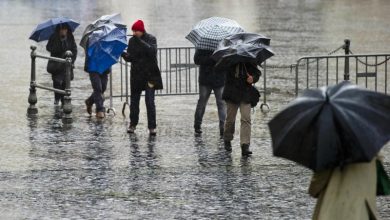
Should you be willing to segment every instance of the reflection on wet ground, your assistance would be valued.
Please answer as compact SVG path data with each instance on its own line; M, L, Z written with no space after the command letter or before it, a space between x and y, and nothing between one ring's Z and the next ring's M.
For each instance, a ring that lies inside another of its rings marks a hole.
M271 37L276 54L271 63L281 64L294 62L299 56L325 53L340 45L344 38L350 37L356 52L386 52L389 38L388 23L390 6L385 0L372 2L347 0L339 1L249 1L244 4L236 1L172 1L171 5L156 1L101 1L91 4L84 1L63 1L54 3L46 0L28 1L17 1L5 0L0 2L0 28L3 33L13 33L0 35L0 53L7 55L1 57L2 77L0 131L0 219L7 219L226 219L310 219L315 201L306 194L311 172L287 161L272 157L271 144L266 122L293 98L292 76L289 70L270 70L268 84L272 92L269 102L272 108L269 113L254 112L252 143L253 157L242 159L236 138L232 155L226 154L219 136L215 99L209 99L202 136L194 137L192 125L197 96L173 97L158 97L156 101L158 116L158 135L154 138L149 138L146 127L146 112L142 101L140 124L135 135L127 135L126 130L128 119L120 115L110 116L103 121L88 117L84 110L83 101L91 90L87 76L82 71L83 51L76 62L76 71L72 94L74 107L74 124L65 127L61 122L61 110L52 106L52 94L38 90L39 117L29 118L25 116L27 106L29 62L29 42L27 38L36 23L45 18L58 15L62 13L82 22L82 27L75 33L78 40L86 24L103 14L121 11L127 23L141 17L149 24L149 30L158 37L160 46L179 46L188 45L184 37L191 25L200 19L214 15L230 17L237 20L249 31L260 32ZM390 218L389 197L379 197L378 205L382 219ZM50 76L45 73L45 63L38 63L39 80L50 86ZM386 170L390 170L390 151L388 147L384 150ZM121 102L116 98L114 106L120 108ZM44 52L44 45L39 45L39 51ZM192 10L176 10L188 7Z

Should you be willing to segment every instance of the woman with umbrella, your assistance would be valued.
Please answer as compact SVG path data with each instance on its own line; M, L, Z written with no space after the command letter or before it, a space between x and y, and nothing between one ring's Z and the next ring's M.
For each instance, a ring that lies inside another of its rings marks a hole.
M46 46L46 50L50 52L50 56L55 57L64 58L65 52L69 50L72 52L72 62L73 65L77 57L77 46L74 37L70 28L65 22L64 24L58 24L56 28L54 33L50 36L49 40ZM47 71L52 74L53 87L57 89L64 90L66 85L65 84L65 70L64 64L53 61L49 61L48 64ZM55 93L55 99L54 104L58 105L60 100L63 105L64 95ZM73 75L72 73L71 79L73 79Z

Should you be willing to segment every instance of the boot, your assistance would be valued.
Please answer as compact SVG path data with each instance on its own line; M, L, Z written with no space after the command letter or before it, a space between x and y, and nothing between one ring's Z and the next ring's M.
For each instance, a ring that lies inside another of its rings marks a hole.
M127 130L128 134L129 132L130 134L135 133L136 127L131 125L130 125L128 129Z
M201 126L199 125L194 125L194 129L196 134L201 134L202 132Z
M88 102L88 100L85 100L86 109L88 114L91 115L92 113L92 104L91 106Z
M224 141L224 147L227 152L231 152L232 150L232 148L231 141Z
M249 150L249 144L242 144L241 148L242 152L242 156L249 156L253 153Z
M103 112L97 112L96 115L96 117L101 119L105 118L105 113Z
M157 134L156 130L154 129L149 129L149 132L150 136L156 136Z

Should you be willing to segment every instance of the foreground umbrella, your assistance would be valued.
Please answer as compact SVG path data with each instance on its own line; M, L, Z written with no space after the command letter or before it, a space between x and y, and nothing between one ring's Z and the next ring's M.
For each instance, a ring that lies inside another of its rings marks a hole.
M76 22L71 19L63 17L58 17L60 18L54 18L47 20L42 23L38 24L30 36L29 39L39 42L44 41L49 39L51 35L55 32L57 25L67 25L70 29L73 32L79 25L80 24Z
M214 51L217 47L220 41L225 38L233 34L243 32L243 28L235 21L227 18L217 17L212 17L207 19L202 20L195 25L191 31L186 37L189 41L193 43L197 49L211 50Z
M104 16L97 20L92 24L87 27L81 40L80 45L85 48L88 48L87 52L88 60L88 71L93 72L102 73L112 66L113 64L117 63L120 56L123 51L127 46L126 35L126 27L120 23L120 17L119 13L114 15L110 15Z
M346 81L335 86L316 90L309 90L304 93L302 97L298 98L293 102L284 110L275 116L269 123L272 139L274 155L294 161L307 167L315 171L319 171L356 162L367 162L372 160L377 154L384 144L390 140L390 96L366 90L360 89Z
M266 60L274 55L274 54L270 47L270 39L264 36L259 34L249 33L239 33L230 36L221 41L213 55L212 54L213 59L217 61L217 66L220 65L230 66L242 62L250 62L260 64Z

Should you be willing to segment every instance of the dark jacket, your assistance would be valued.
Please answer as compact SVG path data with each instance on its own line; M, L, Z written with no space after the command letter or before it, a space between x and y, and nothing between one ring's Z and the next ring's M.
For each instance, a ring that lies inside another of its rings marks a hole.
M50 52L50 56L55 57L61 58L65 58L65 52L69 50L72 52L72 63L74 63L77 57L77 46L73 35L70 31L69 33L66 39L67 40L61 40L61 37L60 37L58 32L55 32L49 39L49 40L46 46L46 50ZM65 72L65 67L64 67L62 72L56 73L52 73L55 74L64 74ZM48 61L51 62L55 62L53 61Z
M207 86L213 88L219 88L223 86L225 82L225 75L226 75L223 70L218 71L214 67L216 63L211 57L214 51L197 49L194 56L194 60L195 64L199 65L199 84L205 86Z
M89 62L87 51L88 51L89 41L88 39L87 41L85 51L85 58L84 67L84 71L88 73L94 73L92 72L91 72L87 69L89 69L88 66L88 60ZM109 74L111 72L111 68L109 68L102 73L104 74ZM97 74L99 74L98 72Z
M229 101L233 103L238 104L242 102L246 103L250 103L250 98L249 93L251 85L247 83L247 73L253 76L253 83L256 83L259 79L261 75L260 71L254 64L248 63L239 63L239 70L237 73L237 65L229 67L228 68L226 76L226 80L223 95L223 100ZM246 71L245 69L246 66Z
M130 37L128 44L127 53L124 53L122 56L127 62L131 62L131 75L130 79L131 83L131 91L141 91L146 89L148 85L148 81L154 85L153 89L163 89L163 85L160 71L158 66L157 59L157 45L156 38L150 34L146 33L140 38L136 37Z

